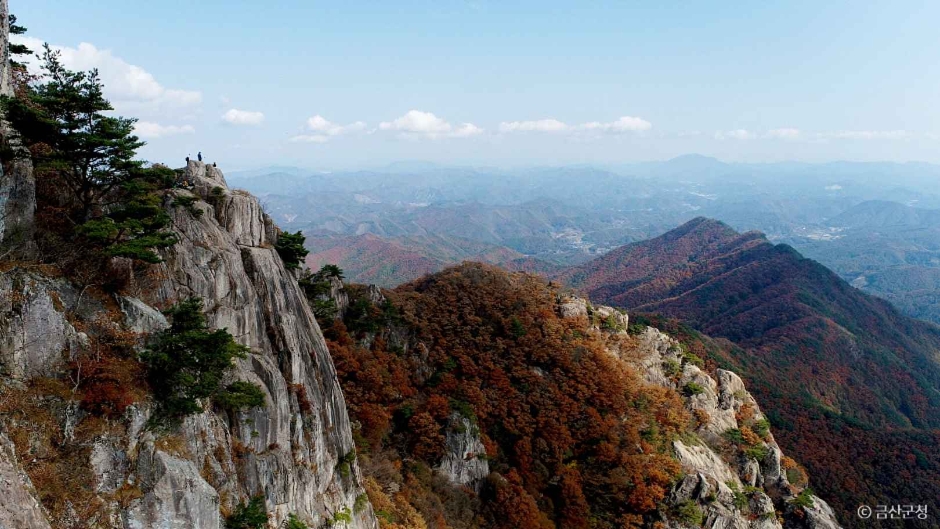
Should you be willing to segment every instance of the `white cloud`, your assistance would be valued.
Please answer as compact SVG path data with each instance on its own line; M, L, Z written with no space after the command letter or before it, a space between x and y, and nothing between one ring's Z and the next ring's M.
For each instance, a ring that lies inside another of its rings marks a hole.
M233 108L222 115L222 120L228 124L240 126L255 126L261 124L264 120L264 114L261 112L240 110Z
M792 140L801 138L801 133L799 129L793 128L779 128L770 130L766 133L766 137L770 138L779 139Z
M362 131L366 129L366 122L358 121L345 125L339 125L331 122L319 115L315 115L307 120L307 129L330 136L336 136L349 133Z
M719 131L715 133L714 138L718 140L732 139L739 140L748 140L757 137L752 133L744 129L735 129L737 130L725 131Z
M596 122L590 122L579 125L579 129L583 130L601 132L611 132L613 133L643 131L649 130L653 127L651 123L639 117L623 116L615 121L606 123Z
M504 122L500 123L499 127L499 131L503 133L516 132L527 132L531 131L544 132L561 132L568 129L568 125L555 119L541 119L543 120Z
M340 125L329 121L318 114L308 119L305 128L314 134L303 134L291 137L289 141L296 143L325 143L334 137L366 130L367 126L364 122L358 121L345 125Z
M329 141L330 137L325 135L319 134L315 134L311 135L299 135L291 137L289 141L295 143L325 143Z
M119 111L136 110L142 109L155 111L161 108L172 107L187 107L199 104L202 100L202 93L196 91L168 88L159 83L151 73L114 55L111 50L102 50L92 44L83 42L76 48L64 46L50 46L55 50L60 52L63 65L70 70L85 71L97 68L104 86L105 95ZM41 53L44 41L36 38L13 34L10 41L26 45L34 52ZM38 73L40 66L39 58L34 57L23 60L31 72Z
M822 133L820 136L824 139L841 139L864 140L893 139L904 139L912 136L909 132L902 130L881 131L867 130L843 130L834 132Z
M572 126L556 119L548 119L525 121L502 122L499 126L500 133L527 132L559 133L563 132L608 133L614 134L619 133L645 131L653 128L651 123L639 117L624 116L612 122L588 122Z
M172 125L162 125L158 123L144 121L140 121L135 124L134 133L142 138L148 139L152 139L181 134L190 134L196 131L191 125L184 125L180 126Z
M471 123L464 123L452 131L451 136L456 137L469 137L478 135L483 133L484 130Z
M390 122L381 122L378 130L393 131L398 132L407 137L425 137L429 138L452 137L466 137L475 136L483 133L483 129L471 123L464 123L455 127L445 120L436 116L432 113L415 110L410 110L404 115Z

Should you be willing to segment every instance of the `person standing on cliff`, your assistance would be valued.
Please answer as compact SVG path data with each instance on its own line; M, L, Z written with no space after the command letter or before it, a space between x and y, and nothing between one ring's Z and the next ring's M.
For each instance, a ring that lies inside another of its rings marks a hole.
M200 150L197 154L197 160L201 162L203 160L202 155Z

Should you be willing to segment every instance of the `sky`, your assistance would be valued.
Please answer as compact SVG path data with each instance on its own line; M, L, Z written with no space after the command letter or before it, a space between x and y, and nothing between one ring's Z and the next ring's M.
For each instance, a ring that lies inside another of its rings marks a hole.
M207 159L229 169L290 165L328 170L373 167L402 160L501 166L603 164L666 159L691 152L731 161L940 161L940 2L772 2L598 2L451 0L382 2L290 0L263 3L228 0L137 2L120 1L10 0L10 10L29 31L20 41L36 49L45 41L60 51L70 69L98 68L117 114L139 118L137 133L149 143L140 153L147 160L171 164L201 150Z

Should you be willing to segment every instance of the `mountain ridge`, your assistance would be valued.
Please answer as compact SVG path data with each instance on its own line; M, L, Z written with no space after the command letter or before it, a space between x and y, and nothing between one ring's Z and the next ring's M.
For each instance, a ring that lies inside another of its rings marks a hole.
M855 483L881 464L870 456L850 461L827 448L846 441L845 430L859 437L859 445L878 447L879 440L894 436L900 452L922 453L924 445L917 436L938 437L940 392L940 327L903 316L887 302L853 288L828 269L785 244L774 245L757 232L739 234L718 221L698 218L657 238L624 246L592 261L553 275L553 279L585 291L593 300L632 310L678 318L705 334L730 340L736 347L726 348L718 358L753 382L755 395L781 414L777 419L795 428L781 431L782 445L792 451L808 450L807 463L813 475L826 475L829 484L846 480ZM837 497L838 508L847 515L861 500L857 492L822 486L819 491ZM940 467L911 468L925 490L940 490ZM909 484L894 480L881 501L899 500ZM855 490L877 498L878 490L853 484ZM905 466L897 452L889 465ZM821 440L815 447L805 439Z

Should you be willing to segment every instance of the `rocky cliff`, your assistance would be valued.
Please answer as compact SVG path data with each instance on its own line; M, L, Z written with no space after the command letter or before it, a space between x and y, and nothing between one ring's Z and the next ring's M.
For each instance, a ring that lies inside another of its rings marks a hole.
M795 464L783 455L767 425L766 418L738 375L718 368L712 376L699 366L699 359L688 353L680 342L655 328L647 327L633 340L625 342L626 316L622 316L623 328L606 325L608 352L640 373L648 383L671 389L683 394L685 406L696 419L695 429L673 442L674 456L682 466L684 475L669 494L667 502L675 508L694 506L702 513L702 526L707 528L766 529L797 527L832 529L840 527L831 508L827 503L787 477L788 466ZM611 307L591 306L585 299L564 296L559 302L558 311L564 318L586 318L590 321L620 313ZM669 521L668 526L678 528L696 524L680 517ZM735 437L746 431L759 436L748 441L742 438L741 446L736 446ZM605 332L594 325L593 332Z
M358 528L376 527L376 522L363 488L344 400L325 341L294 276L284 266L273 246L278 230L253 196L228 187L220 170L192 160L181 178L189 185L170 191L164 200L179 242L162 253L163 263L141 268L117 259L111 264L112 278L121 285L116 294L71 284L53 270L27 262L6 262L0 273L0 362L3 405L0 424L0 527L222 528L224 516L250 497L262 496L272 525L280 526L291 514L311 527L334 525ZM239 412L207 411L187 418L180 426L167 430L148 424L152 409L146 398L129 407L121 418L103 423L77 406L68 391L52 394L37 389L37 384L75 375L74 360L101 342L104 330L142 344L150 333L168 326L161 311L192 295L203 299L210 328L225 328L252 352L232 369L229 379L253 382L263 389L265 406ZM75 492L50 489L63 480L43 474L66 467L77 474ZM53 519L41 500L66 503ZM36 462L45 458L61 466L47 468ZM69 497L50 499L49 494L73 494ZM180 198L191 206L179 207Z
M2 117L0 117L0 142L12 156L7 157L0 166L0 260L29 250L32 231L33 218L36 210L35 190L32 163L13 131ZM12 94L9 55L9 12L7 0L0 0L0 59L0 96L8 96Z

